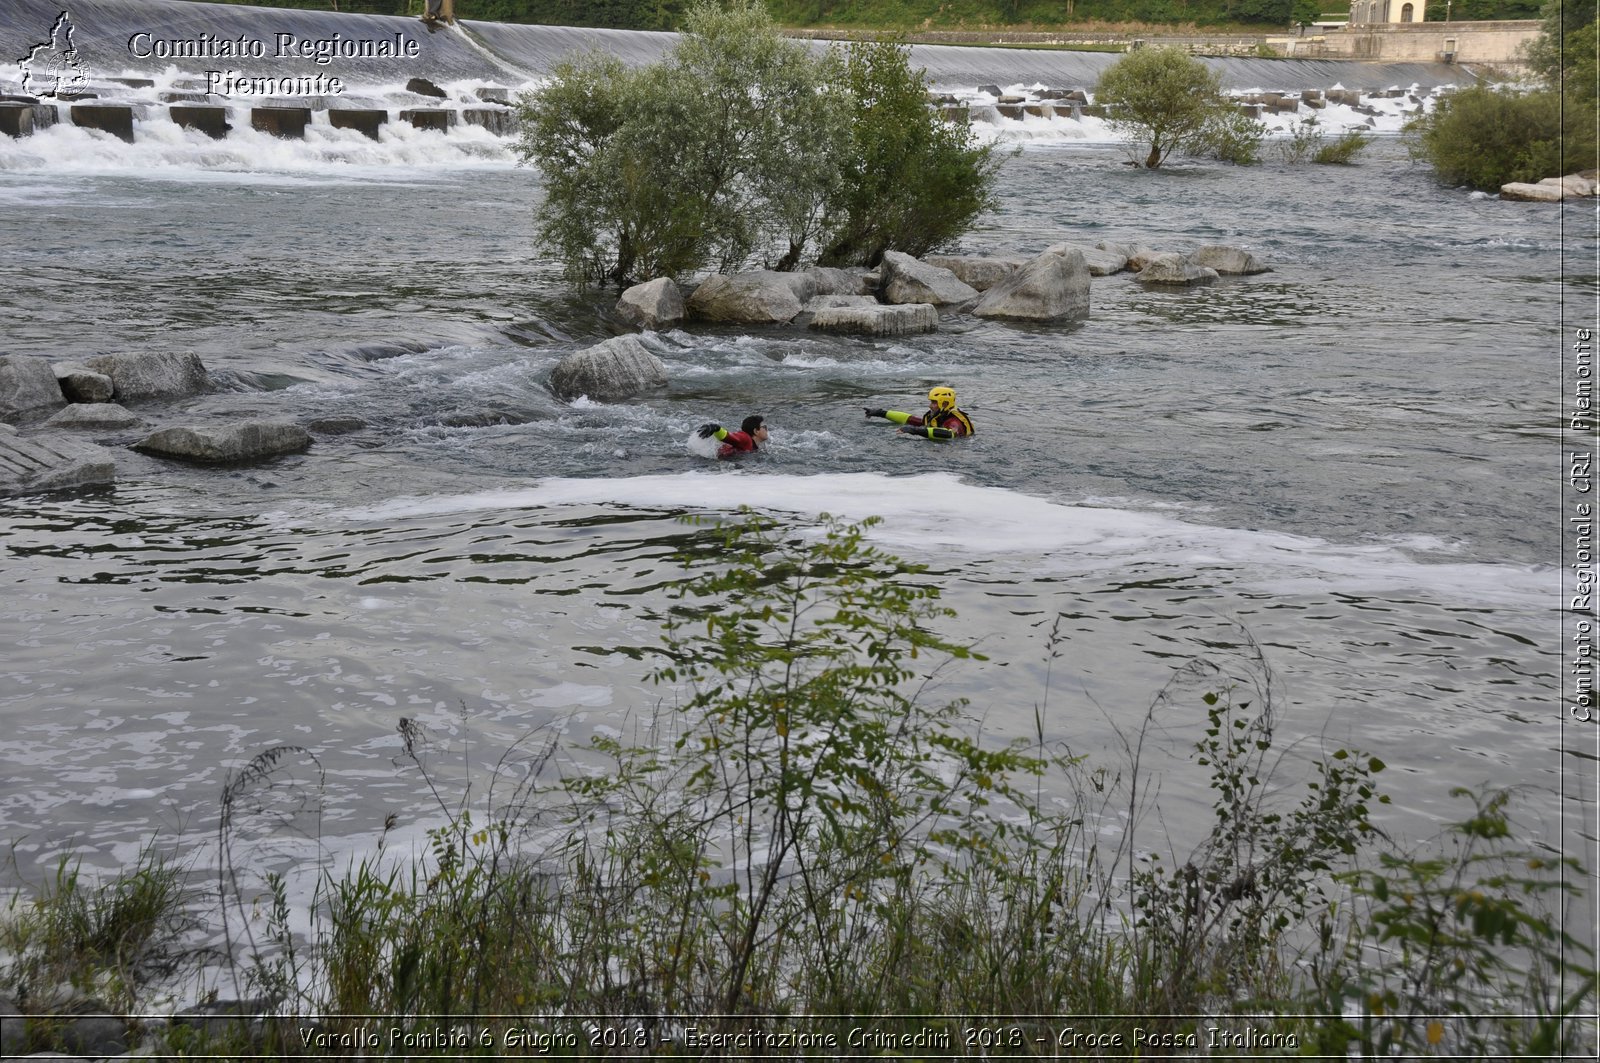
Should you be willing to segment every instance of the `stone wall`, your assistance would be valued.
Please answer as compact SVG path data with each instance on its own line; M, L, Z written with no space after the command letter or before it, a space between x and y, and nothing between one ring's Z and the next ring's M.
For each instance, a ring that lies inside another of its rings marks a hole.
M1377 60L1389 62L1444 62L1511 67L1521 64L1524 47L1539 36L1542 23L1536 20L1482 22L1444 22L1366 25L1325 31L1317 34L1270 41L1269 46L1292 58Z

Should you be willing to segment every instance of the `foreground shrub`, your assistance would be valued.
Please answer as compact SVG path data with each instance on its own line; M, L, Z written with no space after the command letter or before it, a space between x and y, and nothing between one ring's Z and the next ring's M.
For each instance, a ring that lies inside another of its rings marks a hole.
M1354 887L1354 901L1361 906L1339 964L1311 968L1320 997L1312 1006L1343 1019L1325 1023L1314 1035L1318 1050L1343 1056L1354 1048L1364 1058L1438 1054L1461 1058L1593 1058L1594 1046L1592 1001L1597 983L1592 943L1564 929L1583 903L1576 884L1587 879L1577 862L1544 845L1525 843L1508 811L1511 792L1457 790L1455 796L1470 799L1475 807L1470 818L1451 825L1436 850L1422 853L1381 852L1376 867L1349 872L1342 878Z
M64 985L113 1009L134 1010L150 984L170 974L190 958L182 941L195 922L189 907L194 898L186 869L152 843L145 846L133 867L90 883L78 863L63 857L52 876L31 898L15 894L0 913L0 995L9 996L24 1012L43 1013L60 1006L59 991Z

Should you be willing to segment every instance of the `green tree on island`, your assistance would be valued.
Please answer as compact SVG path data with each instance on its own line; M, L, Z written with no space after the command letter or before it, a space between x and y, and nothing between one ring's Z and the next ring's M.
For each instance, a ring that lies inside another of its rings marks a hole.
M1144 47L1131 52L1104 70L1095 88L1095 102L1109 107L1108 124L1132 146L1149 145L1142 164L1151 170L1160 166L1173 151L1198 150L1206 145L1216 125L1234 111L1231 104L1221 92L1220 75L1178 48L1167 47Z
M910 68L905 47L879 41L818 53L782 36L759 0L735 0L724 10L709 2L696 3L686 14L684 36L662 62L634 70L598 51L559 63L544 86L521 97L519 156L542 171L545 197L537 212L539 240L576 284L617 283L705 268L735 270L753 262L787 270L821 258L834 265L873 263L889 248L919 254L959 237L979 214L993 207L999 160L963 126L949 125L927 106L925 75Z

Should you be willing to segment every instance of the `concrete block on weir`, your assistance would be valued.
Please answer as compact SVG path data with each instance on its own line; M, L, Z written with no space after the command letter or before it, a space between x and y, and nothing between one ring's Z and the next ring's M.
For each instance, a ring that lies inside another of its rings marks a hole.
M408 121L415 128L422 130L433 130L445 132L456 122L455 111L437 108L417 108L401 110L398 117L402 121Z
M31 135L35 131L34 116L34 105L20 102L0 102L0 132L15 138Z
M516 112L505 108L485 108L466 108L461 113L462 120L467 124L481 126L497 136L515 136L519 130Z
M199 130L214 139L223 139L232 128L227 121L226 108L219 105L173 105L169 110L171 120L182 128Z
M374 141L379 140L379 128L388 121L388 111L380 109L329 109L328 114L330 124L333 128L344 129L355 129Z
M132 128L133 114L132 106L109 104L74 104L71 108L72 119L75 126L108 132L129 143L134 141Z
M251 124L254 129L285 139L304 139L305 131L310 119L311 109L304 107L253 107L251 111Z

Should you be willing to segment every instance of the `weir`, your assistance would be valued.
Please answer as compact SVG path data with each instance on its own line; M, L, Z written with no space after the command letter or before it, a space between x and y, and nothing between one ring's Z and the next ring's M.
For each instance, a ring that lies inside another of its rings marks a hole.
M433 28L411 18L159 0L7 0L9 11L0 26L0 97L33 109L8 108L0 129L15 138L47 126L57 105L64 121L71 105L131 106L136 122L159 116L217 137L232 127L266 128L283 137L303 134L300 116L257 116L264 109L300 109L313 123L377 138L380 125L396 121L446 131L475 125L501 136L514 134L513 116L505 104L511 94L546 75L562 57L597 49L635 66L658 60L677 38L672 33L472 22ZM960 97L984 86L1032 85L1065 90L1090 88L1118 53L913 44L912 63L927 70L933 89ZM1376 90L1399 86L1424 90L1474 81L1471 72L1447 63L1205 57L1230 92L1262 90L1290 93L1337 88ZM430 100L415 90L419 78L447 87ZM362 112L333 121L311 113L347 110ZM196 114L194 105L228 108L229 115ZM448 115L424 114L421 109L443 107ZM184 104L181 113L162 105Z

